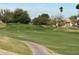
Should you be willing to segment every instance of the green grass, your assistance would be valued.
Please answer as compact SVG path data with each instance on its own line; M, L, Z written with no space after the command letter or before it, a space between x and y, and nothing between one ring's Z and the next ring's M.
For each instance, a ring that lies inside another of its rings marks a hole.
M79 54L79 33L77 32L68 32L60 31L56 31L52 30L55 28L45 28L41 26L30 25L22 24L8 24L7 27L3 28L0 29L0 33L2 33L0 35L8 36L12 38L20 40L31 41L41 44L50 49L53 51L54 51L61 54L69 54L67 55L74 54Z

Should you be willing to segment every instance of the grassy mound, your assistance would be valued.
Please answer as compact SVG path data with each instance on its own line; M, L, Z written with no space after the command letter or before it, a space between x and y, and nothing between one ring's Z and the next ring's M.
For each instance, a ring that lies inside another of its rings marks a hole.
M49 28L47 28L39 26L32 25L22 24L8 24L10 25L6 25L8 26L0 30L0 35L2 35L3 37L3 35L11 37L18 40L32 41L43 45L48 48L58 53L63 54L79 54L79 32L70 32L66 31L68 32L61 31L57 31L59 30L58 28L55 32L53 29Z
M6 27L6 24L4 23L0 23L0 28L2 28Z
M20 54L31 54L31 51L25 44L18 40L7 37L3 36L0 36L0 49L2 49L13 52Z

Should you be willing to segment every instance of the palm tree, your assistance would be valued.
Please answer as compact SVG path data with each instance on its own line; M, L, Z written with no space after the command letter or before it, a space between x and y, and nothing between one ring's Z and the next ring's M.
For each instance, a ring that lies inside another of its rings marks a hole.
M63 8L62 5L59 9L61 14L60 13L61 18L63 18L62 11L63 13Z
M76 8L78 11L78 17L77 20L79 17L79 3L78 5L77 3Z
M61 22L63 21L63 17L62 13L63 11L63 7L62 6L59 8L60 14L61 15L56 17L57 21L57 27L60 27Z
M59 8L61 13L63 12L63 7L61 7Z

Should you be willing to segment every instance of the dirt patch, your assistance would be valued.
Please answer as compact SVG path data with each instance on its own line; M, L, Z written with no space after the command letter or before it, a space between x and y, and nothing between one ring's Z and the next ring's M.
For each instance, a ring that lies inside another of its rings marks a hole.
M7 50L0 49L0 55L17 55L17 53L6 51Z
M11 38L7 37L0 37L0 42L4 42L5 43L9 42L9 39Z

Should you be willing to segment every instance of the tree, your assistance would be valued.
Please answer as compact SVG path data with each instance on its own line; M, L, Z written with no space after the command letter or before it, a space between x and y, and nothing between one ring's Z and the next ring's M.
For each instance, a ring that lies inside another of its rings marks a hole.
M17 22L22 23L28 24L31 20L27 12L28 11L25 11L21 9L17 8L14 12L14 16L12 17L14 17L14 21L12 22L19 23Z
M38 25L39 24L38 20L39 22L38 18L34 18L32 21L32 22L34 25Z
M78 5L77 3L76 8L78 11L78 19L79 17L79 3Z
M47 14L43 14L39 16L38 17L33 19L32 23L35 25L48 25L49 17L49 15Z
M0 21L1 19L4 23L8 23L12 21L13 19L13 12L12 12L8 9L1 9L0 12Z
M57 16L55 17L56 21L56 26L59 27L63 26L64 24L63 16L62 15L63 9L62 5L59 9L60 13L61 13L60 16Z
M75 27L77 23L77 16L75 15L68 18L71 20L73 28L74 27Z
M75 15L68 18L72 20L73 19L77 19L77 16Z
M48 23L48 25L53 26L51 27L56 27L57 20L55 20L57 19L53 17L53 19L52 17Z
M63 7L60 7L59 9L62 14L63 11Z
M5 23L19 23L17 22L22 23L28 24L31 20L27 12L28 11L25 11L21 9L17 9L19 8L15 9L17 10L11 11L8 9L1 9L0 12L0 20L1 20Z
M63 7L62 6L59 8L61 15L60 15L62 19L63 17L62 13L63 11Z
M44 17L49 18L49 15L47 14L42 14L41 17Z
M62 18L64 17L58 16L55 17L56 21L57 27L60 27L64 25L65 24L63 19Z
M77 21L77 25L79 28L79 4L77 4L76 7L77 11L78 9Z

